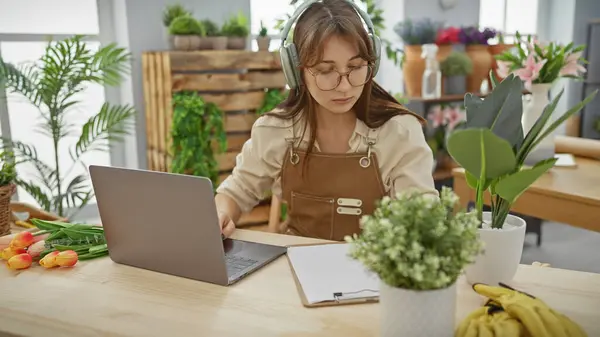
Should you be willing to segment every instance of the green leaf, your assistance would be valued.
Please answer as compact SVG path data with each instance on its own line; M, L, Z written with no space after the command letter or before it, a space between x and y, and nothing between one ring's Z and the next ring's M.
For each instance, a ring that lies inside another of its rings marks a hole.
M478 184L480 180L468 171L465 170L465 175L468 186L472 188L473 189L477 189ZM493 180L485 180L487 181L483 182L482 188L483 190L487 190L490 185L492 181Z
M456 162L475 177L484 177L491 180L508 173L515 169L516 165L516 159L511 146L507 141L499 137L488 129L482 128L477 129L467 129L455 131L449 136L447 143L447 148L448 152Z
M467 117L466 124L466 128L487 128L491 130L498 136L508 141L511 146L520 147L523 137L523 130L521 122L523 110L522 94L523 84L521 80L513 74L510 74L493 89L490 94L483 99L468 93L465 96L464 101Z
M122 140L122 136L128 134L129 128L135 114L133 107L127 106L112 106L105 102L98 113L90 118L83 126L80 137L75 146L75 155L77 159L86 152L97 150L102 151L107 151L110 143Z
M553 167L558 158L550 158L550 159L544 160L538 163L532 168L523 169L519 171L509 175L498 181L495 187L496 193L502 198L513 204L520 195L524 192L538 179L546 172Z

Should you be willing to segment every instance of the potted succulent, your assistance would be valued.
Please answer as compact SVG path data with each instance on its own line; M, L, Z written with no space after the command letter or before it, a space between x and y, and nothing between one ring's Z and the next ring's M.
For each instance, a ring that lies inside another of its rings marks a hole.
M365 265L366 269L376 274L380 280L379 295L381 315L380 330L383 337L408 336L452 336L455 328L456 300L457 293L456 282L462 273L465 266L473 262L475 258L481 251L482 245L477 236L478 219L475 213L463 211L452 212L459 198L448 187L443 187L439 198L413 191L405 191L394 198L386 197L382 198L373 214L363 216L361 220L362 232L346 239L350 246L350 256Z
M215 37L219 36L219 29L216 23L209 19L205 19L200 22L204 29L205 35L201 40L200 49L205 50L214 49L214 43ZM226 46L226 37L224 43ZM226 48L221 48L224 49Z
M232 49L241 50L246 49L247 43L247 38L249 34L249 30L248 21L244 14L240 12L236 15L231 17L222 27L222 32L226 35L228 39L227 48Z
M174 19L181 16L192 16L192 12L188 10L180 4L175 4L173 5L169 5L164 9L162 17L163 27L164 25L169 47L170 48L174 48L174 36L169 33L169 28Z
M438 22L427 18L416 21L409 19L397 23L394 27L394 31L404 43L404 53L402 61L402 70L406 89L408 97L421 97L422 79L425 68L425 61L422 57L422 46L426 44L432 44L436 43L438 33L443 27L442 22Z
M262 19L260 22L260 29L258 37L256 39L259 51L267 51L269 50L270 42L270 37L266 34L268 34L268 30L267 29L264 25Z
M3 152L0 155L1 166L0 169L0 236L6 235L10 233L11 212L10 207L10 201L16 190L16 173L14 157L11 153Z
M196 50L200 48L201 37L205 35L203 27L196 19L191 16L179 16L172 21L169 27L169 32L173 37L173 45L176 50Z
M473 67L471 59L463 52L453 51L440 65L441 70L444 80L443 86L444 90L444 94L449 95L457 94L462 95L466 93L466 76L472 73Z
M498 84L494 80L492 92L484 99L469 93L465 95L464 102L467 116L466 121L449 134L446 148L451 157L464 169L468 185L475 190L475 211L480 223L479 234L485 245L485 252L477 258L477 261L466 269L467 282L495 285L510 282L515 274L521 259L526 226L525 220L510 214L512 204L541 176L552 168L557 159L553 156L539 161L532 166L523 164L530 151L534 148L566 120L580 110L596 96L598 89L559 117L553 123L549 122L563 93L564 89L547 105L531 130L524 135L521 119L523 112L522 96L523 92L523 83L515 74L511 74ZM488 195L491 212L483 212L484 198Z

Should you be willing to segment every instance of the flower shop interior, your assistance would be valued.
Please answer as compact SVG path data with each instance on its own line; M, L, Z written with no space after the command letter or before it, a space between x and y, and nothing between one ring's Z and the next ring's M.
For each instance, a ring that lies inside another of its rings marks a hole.
M35 219L93 224L102 224L88 166L109 166L208 177L215 188L230 175L258 117L282 103L289 93L279 54L283 26L304 0L54 0L3 1L0 18L0 134L3 140L0 182L0 237L42 228ZM401 104L427 121L422 130L434 158L431 173L438 191L448 188L456 193L461 207L489 211L514 191L500 183L480 181L495 160L486 158L483 152L503 152L474 138L471 142L449 136L471 122L494 131L498 135L517 124L524 128L519 142L527 144L529 130L535 130L541 118L556 126L524 159L524 167L545 167L511 198L510 214L527 223L523 241L517 243L518 263L600 275L600 98L593 97L600 86L600 0L353 0L370 17L381 44L380 65L375 80ZM235 227L254 233L281 233L288 223L288 204L269 192L257 206L242 215ZM510 95L502 96L515 81L522 86L519 108L494 119L478 118L476 114L511 101ZM36 301L10 301L16 310L0 305L0 330L20 311ZM600 335L597 317L578 322ZM470 143L474 151L466 158L458 147ZM2 290L7 274L0 273L0 303L7 293ZM176 225L179 209L164 209ZM92 258L110 253L89 250L84 256ZM365 331L352 333L347 329L345 336L373 336ZM133 336L142 331L119 322ZM596 291L593 304L600 310L600 293ZM203 313L221 324L219 314ZM110 278L99 274L98 287ZM478 166L480 178L469 168ZM196 296L187 288L190 302ZM254 325L247 336L260 330Z

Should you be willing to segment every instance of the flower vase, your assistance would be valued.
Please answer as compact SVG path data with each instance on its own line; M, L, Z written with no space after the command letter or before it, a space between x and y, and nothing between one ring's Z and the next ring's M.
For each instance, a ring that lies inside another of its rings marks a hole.
M532 94L523 96L523 111L522 122L524 135L526 135L536 122L542 115L543 111L550 101L549 94L552 84L550 83L544 83L540 84L533 84L530 91ZM533 165L541 160L554 157L554 138L551 133L548 137L546 137L533 149L525 160L525 165Z
M421 97L422 95L421 91L422 87L422 79L425 68L425 60L421 58L422 50L422 45L407 45L404 49L405 57L402 69L405 87L405 91L408 97Z
M408 336L415 337L454 337L457 293L456 282L447 288L432 290L424 290L420 291L393 287L381 281L380 286L380 308L381 312L380 335L384 337Z
M484 245L484 252L476 257L475 262L465 268L465 273L466 279L469 284L480 283L485 283L490 285L497 286L500 282L509 283L514 278L521 260L526 229L526 223L522 218L509 214L506 219L502 229L495 229L490 226L484 225L484 227L479 229L479 237L482 241ZM485 225L491 223L491 212L482 212L482 219Z

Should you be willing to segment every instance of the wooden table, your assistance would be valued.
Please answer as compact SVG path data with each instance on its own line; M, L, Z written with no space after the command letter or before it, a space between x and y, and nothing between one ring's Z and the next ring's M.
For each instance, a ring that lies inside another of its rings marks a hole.
M32 336L175 336L231 336L333 337L337 336L354 337L377 336L379 329L379 307L378 303L316 308L306 308L302 305L285 255L231 287L223 287L119 265L106 258L80 263L71 269L49 270L34 268L20 272L14 272L0 267L0 331L9 334ZM551 306L575 320L592 336L600 336L600 274L595 274L522 265L512 285L542 298ZM235 238L281 245L310 243L318 240L255 231L239 230L234 234ZM483 299L460 278L458 290L458 299L457 321L482 304Z
M577 167L555 167L541 177L526 191L521 195L513 205L512 210L517 213L535 217L545 220L559 222L594 231L600 232L600 161L586 158L576 157ZM454 191L459 196L462 207L466 207L468 203L475 200L475 191L468 186L465 179L464 169L458 168L453 170L454 183ZM489 194L485 199L485 203L489 206Z

